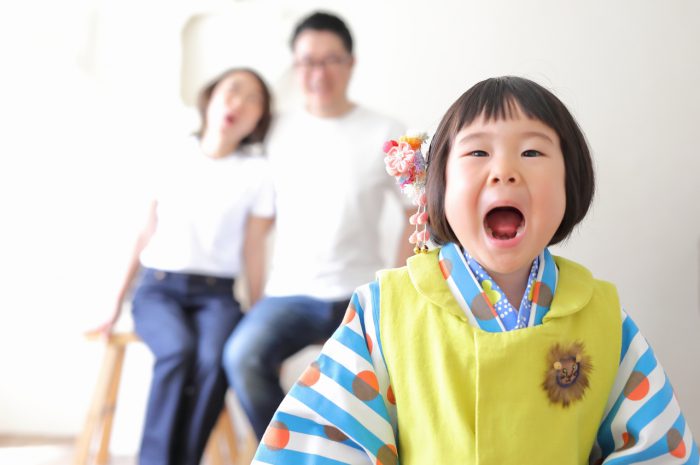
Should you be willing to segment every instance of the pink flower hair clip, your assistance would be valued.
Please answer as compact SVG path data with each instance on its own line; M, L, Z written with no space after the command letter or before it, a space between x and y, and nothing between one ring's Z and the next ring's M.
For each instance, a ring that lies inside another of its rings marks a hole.
M422 146L428 138L424 132L420 134L403 136L398 139L385 142L383 149L385 156L384 160L387 173L395 177L403 194L407 196L417 208L416 214L411 215L409 222L416 227L409 239L410 243L415 244L414 253L424 253L428 251L427 241L429 240L429 233L427 229L427 204L425 192L427 169L427 162L421 151Z

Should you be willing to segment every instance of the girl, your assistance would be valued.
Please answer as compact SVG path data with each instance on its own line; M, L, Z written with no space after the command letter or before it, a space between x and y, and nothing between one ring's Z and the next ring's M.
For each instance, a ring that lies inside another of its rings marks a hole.
M259 74L247 69L233 69L224 73L203 89L198 102L202 125L197 137L190 140L169 158L159 175L157 192L148 223L136 244L129 268L121 287L113 315L99 330L108 334L119 316L119 309L140 265L143 269L134 296L132 309L136 332L154 354L155 361L139 457L139 465L198 464L208 437L221 411L227 386L221 365L221 358L224 342L241 317L241 309L233 294L234 281L245 264L249 296L252 303L260 297L263 281L264 237L272 222L273 194L264 160L244 153L245 145L263 142L270 122L270 94Z
M342 325L286 397L269 427L256 456L257 463L487 464L684 463L698 464L698 451L665 374L633 322L621 309L614 285L594 279L583 266L550 254L546 247L564 240L589 209L594 189L592 164L586 141L570 113L554 95L535 83L520 77L492 78L474 85L451 106L438 128L429 150L425 198L421 198L420 142L391 143L386 167L427 206L427 216L420 209L414 220L420 224L427 218L434 242L443 247L413 256L404 268L380 272L376 281L356 290ZM418 242L427 239L427 232L419 231Z

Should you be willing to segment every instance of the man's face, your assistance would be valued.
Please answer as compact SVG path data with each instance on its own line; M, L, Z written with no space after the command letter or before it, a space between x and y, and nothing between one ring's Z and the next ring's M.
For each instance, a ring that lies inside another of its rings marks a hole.
M333 110L344 106L347 102L347 90L354 63L354 59L345 48L340 37L331 31L307 29L298 35L294 43L294 60L297 77L304 93L307 107L313 114L322 114L333 113Z

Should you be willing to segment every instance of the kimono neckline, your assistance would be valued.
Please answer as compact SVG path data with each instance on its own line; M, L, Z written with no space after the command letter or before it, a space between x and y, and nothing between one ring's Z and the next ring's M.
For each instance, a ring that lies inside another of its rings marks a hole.
M462 307L469 305L458 292L454 292L447 283L447 276L452 275L463 276L457 279L465 279L462 267L467 267L466 263L462 263L457 260L450 261L440 260L440 247L426 253L418 254L408 259L407 264L408 273L412 283L418 292L439 307L473 326L479 327L467 315ZM582 266L572 261L556 256L552 256L557 270L556 288L549 309L543 317L541 323L544 324L551 319L565 317L575 313L582 309L592 298L594 281L590 272ZM459 247L454 244L448 244L443 247Z

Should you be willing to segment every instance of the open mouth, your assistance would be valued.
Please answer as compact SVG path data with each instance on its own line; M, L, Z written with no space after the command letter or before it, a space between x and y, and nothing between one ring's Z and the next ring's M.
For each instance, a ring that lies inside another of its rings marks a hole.
M484 224L487 234L491 237L497 240L507 240L515 238L522 231L525 224L525 219L523 214L516 207L498 207L489 211L486 215L484 220Z

